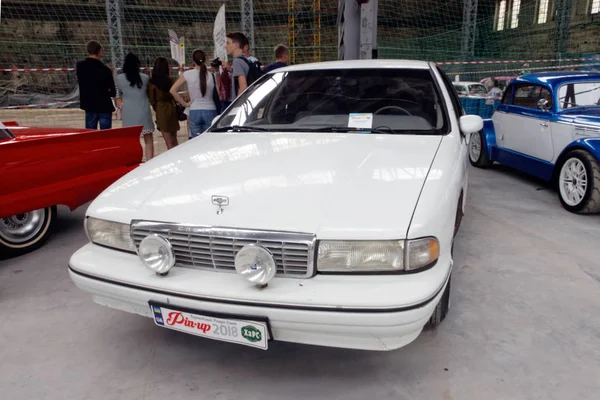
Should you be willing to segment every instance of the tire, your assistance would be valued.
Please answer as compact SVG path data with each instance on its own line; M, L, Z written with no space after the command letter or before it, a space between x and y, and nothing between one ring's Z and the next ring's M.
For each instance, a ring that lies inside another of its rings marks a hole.
M455 225L453 235L453 239L457 234L460 228L464 214L463 213L463 194L462 192L458 202L457 212L455 220Z
M564 208L570 212L583 214L596 213L600 213L600 164L591 154L584 150L575 150L567 154L560 166L560 169L557 175L557 189L559 198Z
M57 211L55 206L45 208L36 210L22 214L0 218L0 258L17 256L34 250L42 246L51 235L53 226L57 218Z
M449 278L446 288L440 300L436 306L426 326L428 329L433 329L440 325L445 318L449 310L450 296L451 278Z
M486 168L492 165L494 163L489 160L485 150L485 140L483 136L483 130L478 132L473 132L470 137L469 144L469 160L472 165L479 168Z

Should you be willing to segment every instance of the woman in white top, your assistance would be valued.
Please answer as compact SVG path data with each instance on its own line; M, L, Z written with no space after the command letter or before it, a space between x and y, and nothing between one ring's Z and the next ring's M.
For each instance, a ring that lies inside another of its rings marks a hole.
M217 116L220 111L220 103L218 95L219 84L212 73L208 72L207 68L205 64L206 58L205 53L201 50L195 50L192 55L193 64L195 68L184 72L172 87L170 91L176 101L185 107L189 107L189 111L190 139L196 137L205 131L211 124L213 119ZM186 102L178 92L179 88L186 82L190 98L190 102Z

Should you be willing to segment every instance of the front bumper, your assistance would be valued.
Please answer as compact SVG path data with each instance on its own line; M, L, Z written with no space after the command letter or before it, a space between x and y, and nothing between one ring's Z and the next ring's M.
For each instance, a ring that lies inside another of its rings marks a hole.
M451 260L439 260L435 267L418 274L402 275L349 276L321 275L308 279L275 278L266 289L257 289L234 274L195 270L175 267L166 277L160 277L144 269L137 256L88 244L73 255L69 263L69 276L79 288L92 294L95 303L152 318L149 301L195 310L223 314L264 316L269 320L273 339L298 343L368 350L392 350L409 344L420 334L447 286L452 264Z

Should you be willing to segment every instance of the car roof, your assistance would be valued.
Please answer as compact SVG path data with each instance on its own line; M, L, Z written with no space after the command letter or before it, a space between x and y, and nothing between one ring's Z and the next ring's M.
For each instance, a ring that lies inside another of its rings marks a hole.
M538 84L555 88L566 82L583 81L600 81L600 73L588 72L566 71L568 72L549 72L528 74L517 77L512 83L527 83Z
M280 68L273 71L273 73L280 72L302 71L313 70L324 70L347 69L370 69L374 68L391 69L430 69L430 63L425 61L409 60L399 60L371 59L369 60L351 60L335 61L312 63L294 65Z

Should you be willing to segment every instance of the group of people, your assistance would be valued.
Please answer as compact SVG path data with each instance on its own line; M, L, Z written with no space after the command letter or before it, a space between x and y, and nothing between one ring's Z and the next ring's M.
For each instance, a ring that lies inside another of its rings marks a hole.
M197 137L210 126L214 118L250 85L263 74L287 65L289 54L287 47L281 44L275 47L275 62L266 66L261 66L260 62L249 52L249 42L245 35L239 32L227 33L226 51L228 55L233 57L233 62L217 59L211 61L209 69L205 52L199 49L192 52L193 68L181 73L177 80L171 79L171 70L168 59L164 57L156 57L150 76L140 72L141 62L137 55L131 52L126 55L121 73L116 77L116 85L111 71L101 60L103 52L102 45L96 41L87 42L87 59L78 62L76 70L80 93L80 108L85 111L85 124L87 129L110 129L112 125L112 114L115 110L112 98L121 97L121 113L123 126L143 125L142 134L147 161L154 157L154 147L153 134L156 127L163 137L168 150L178 145L177 134L181 127L178 121L187 119L189 127L189 139ZM153 122L151 107L154 111L156 118ZM181 90L187 84L187 91ZM181 115L183 108L185 116Z

